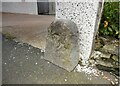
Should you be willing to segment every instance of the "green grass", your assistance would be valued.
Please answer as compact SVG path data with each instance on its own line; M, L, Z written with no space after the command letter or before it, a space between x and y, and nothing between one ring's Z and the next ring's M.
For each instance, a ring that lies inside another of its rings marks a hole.
M120 34L119 27L119 2L105 2L104 5L103 12L100 25L99 31L99 35L104 36L109 36L117 38L120 38L119 32Z

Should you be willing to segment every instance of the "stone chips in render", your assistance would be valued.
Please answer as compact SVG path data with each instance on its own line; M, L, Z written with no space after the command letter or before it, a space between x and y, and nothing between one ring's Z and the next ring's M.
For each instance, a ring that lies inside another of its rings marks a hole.
M48 35L46 41L46 46L44 59L48 60L54 64L67 70L68 71L72 71L78 63L79 59L79 52L78 39L79 35L78 33L78 29L75 23L69 20L65 20L59 19L61 20L57 20L52 23L48 29Z

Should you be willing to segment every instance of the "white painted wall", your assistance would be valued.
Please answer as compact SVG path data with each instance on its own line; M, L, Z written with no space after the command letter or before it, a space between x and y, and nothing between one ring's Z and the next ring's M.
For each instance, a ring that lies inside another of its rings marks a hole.
M2 12L2 2L0 2L0 12Z
M21 2L21 0L1 0L1 2Z
M0 33L0 86L2 85L2 35ZM2 31L2 27L1 29L2 23L2 15L0 15L0 32ZM0 12L2 8L2 3L0 1Z
M2 2L2 12L7 12L14 13L18 13L31 14L36 14L37 15L38 14L37 9L37 2L25 2L22 0L24 2Z
M37 0L4 0L0 0L0 1L5 2L37 2ZM40 0L38 0L38 1L42 1Z

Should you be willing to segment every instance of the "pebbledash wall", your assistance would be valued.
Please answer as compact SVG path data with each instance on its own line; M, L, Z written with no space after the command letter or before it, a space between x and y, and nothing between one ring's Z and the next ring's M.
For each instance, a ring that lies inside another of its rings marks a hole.
M74 1L68 0L56 0L56 19L68 19L76 23L79 30L79 42L80 58L82 59L83 63L83 64L87 64L86 63L88 60L91 54L93 47L95 37L98 27L99 23L102 10L103 6L103 0L72 0Z

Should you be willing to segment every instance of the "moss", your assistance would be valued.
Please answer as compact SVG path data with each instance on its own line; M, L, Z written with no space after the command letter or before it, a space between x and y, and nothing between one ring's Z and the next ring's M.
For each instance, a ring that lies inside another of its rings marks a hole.
M70 47L70 43L65 43L64 46L65 49L69 49Z
M16 37L12 35L11 34L6 32L7 33L3 33L4 36L8 39L15 39Z

